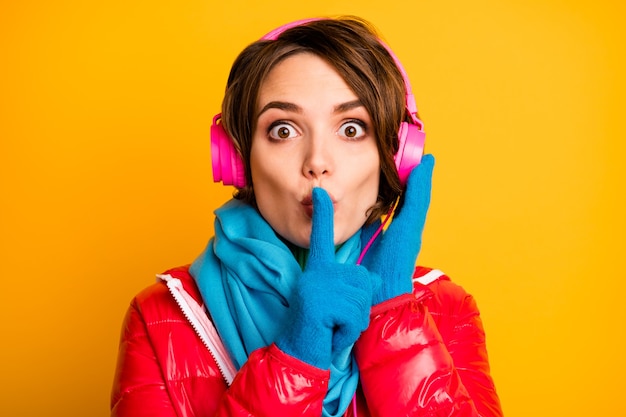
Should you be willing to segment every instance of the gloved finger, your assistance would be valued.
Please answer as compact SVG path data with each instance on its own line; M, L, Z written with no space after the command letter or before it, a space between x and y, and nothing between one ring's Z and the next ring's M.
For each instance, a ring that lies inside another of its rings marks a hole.
M422 232L430 203L432 183L432 175L434 167L434 157L429 154L422 156L421 163L412 170L408 178L406 190L404 192L395 217L391 223L386 233L397 239L403 236L411 236Z
M333 219L334 211L332 202L327 192L323 188L315 187L312 192L313 207L312 226L310 241L310 245L309 262L324 261L334 260L334 242Z
M362 332L366 327L362 328L354 326L341 325L337 327L332 335L332 351L338 351L342 350L355 343L359 337Z
M345 268L345 272L335 282L338 297L333 301L336 307L336 313L333 317L333 349L340 349L355 342L360 335L362 331L366 329L369 323L369 318L373 295L378 289L381 282L380 275L369 272L365 267L354 265L341 265Z
M352 309L350 316L349 314L350 320L342 321L339 322L334 329L332 339L333 350L340 350L356 342L356 341L364 330L369 326L369 308L363 308L361 309Z

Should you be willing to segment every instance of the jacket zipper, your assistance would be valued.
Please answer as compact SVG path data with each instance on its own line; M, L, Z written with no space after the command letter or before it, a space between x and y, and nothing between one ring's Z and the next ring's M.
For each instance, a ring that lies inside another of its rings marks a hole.
M170 292L186 318L209 351L216 363L220 372L227 384L230 386L237 371L234 365L230 359L222 342L214 326L205 313L203 307L198 304L184 289L180 280L171 276L170 274L158 274L157 277L165 282Z

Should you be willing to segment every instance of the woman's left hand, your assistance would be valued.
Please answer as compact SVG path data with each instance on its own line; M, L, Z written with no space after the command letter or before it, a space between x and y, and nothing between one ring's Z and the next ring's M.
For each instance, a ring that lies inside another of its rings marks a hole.
M381 275L382 285L379 291L374 295L373 304L374 305L399 295L412 292L412 277L417 257L421 248L423 230L430 202L432 178L435 158L431 155L424 155L420 164L413 169L408 178L406 189L401 197L394 217L386 231L374 241L361 263L369 270ZM361 241L364 248L380 224L380 220L363 228Z

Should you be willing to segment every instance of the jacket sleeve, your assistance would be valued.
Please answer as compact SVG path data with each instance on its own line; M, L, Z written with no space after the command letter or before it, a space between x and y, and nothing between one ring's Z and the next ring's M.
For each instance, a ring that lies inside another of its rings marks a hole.
M370 326L362 335L355 347L356 358L360 369L364 396L372 416L473 416L492 417L501 416L500 406L489 374L484 343L484 336L475 305L456 295L444 307L447 311L436 311L434 317L429 310L429 306L441 310L439 299L419 283L415 294L406 294L372 307Z
M111 417L240 416L255 415L259 417L281 415L320 416L330 372L318 369L289 356L273 345L254 351L236 375L230 387L227 386L213 358L197 336L169 295L165 286L158 284L135 298L128 311L123 325L116 372L111 399Z
M252 353L247 361L237 374L226 394L217 415L222 417L233 416L296 416L319 417L322 412L322 404L328 387L329 371L318 369L298 360L281 351L276 345L272 344L268 347L256 350Z
M478 308L474 298L460 287L452 282L447 278L439 280L429 286L434 295L424 301L425 306L432 312L439 310L439 314L432 314L433 320L452 359L455 367L480 416L487 417L502 417L502 412L500 403L493 380L491 376L486 344L486 337ZM443 310L441 306L450 306Z

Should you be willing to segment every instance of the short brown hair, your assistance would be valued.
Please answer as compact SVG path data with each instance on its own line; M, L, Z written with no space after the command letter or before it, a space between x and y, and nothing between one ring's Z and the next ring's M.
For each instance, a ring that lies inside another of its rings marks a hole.
M250 170L250 155L257 114L257 103L260 86L273 68L287 57L300 53L312 53L327 61L340 75L361 101L371 117L381 161L380 183L377 201L370 211L368 223L388 211L402 191L402 187L393 158L398 149L398 130L401 122L409 120L405 104L405 89L403 77L394 60L380 40L374 28L366 21L353 17L315 20L286 30L279 35L276 40L259 40L246 47L236 59L231 69L222 106L222 121L224 129L232 139L244 162L246 181L246 186L235 191L234 197L256 205Z

